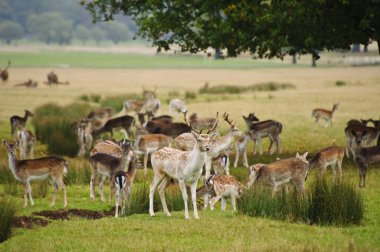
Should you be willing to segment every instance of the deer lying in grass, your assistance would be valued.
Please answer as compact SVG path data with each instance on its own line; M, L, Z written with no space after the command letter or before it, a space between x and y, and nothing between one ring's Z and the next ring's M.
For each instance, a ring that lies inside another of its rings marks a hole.
M367 147L369 146L378 139L379 135L379 129L377 129L373 127L369 127L361 123L362 122L359 123L353 120L351 120L347 123L347 127L345 129L345 134L347 139L346 146L346 154L348 158L349 156L349 152L350 150L355 160L355 153L354 151L356 143L354 134L351 133L354 132L357 134L362 134L363 132L367 132L363 136L361 143L362 144Z
M182 193L185 209L185 218L189 220L186 185L190 185L191 194L194 210L194 218L199 219L196 202L196 191L197 183L202 172L202 168L205 162L207 155L207 153L210 149L210 141L212 141L215 135L203 134L198 133L190 124L194 138L196 139L196 144L191 152L183 151L167 147L160 149L152 154L151 161L154 173L154 179L150 187L149 202L149 212L151 216L155 215L153 207L153 200L154 192L159 184L158 190L163 207L163 211L167 216L171 216L166 204L165 191L171 178L177 179ZM216 123L210 130L211 131L216 127Z
M122 171L118 171L112 178L110 183L111 183L116 190L115 191L115 218L119 218L119 202L121 198L121 216L125 215L125 207L126 199L129 203L130 199L132 183L131 179L127 172Z
M36 140L35 137L31 131L27 130L24 128L23 128L19 130L17 134L19 141L20 155L20 159L22 160L27 158L27 157L28 151L31 159L34 159L34 148Z
M132 134L131 129L130 131L131 126L135 124L135 119L131 116L126 115L124 116L119 117L111 119L110 119L105 123L103 127L97 130L93 131L93 134L98 135L102 134L103 133L108 132L112 135L110 136L113 137L113 129L123 129L125 132L126 138Z
M92 132L92 126L91 121L90 121L86 119L80 121L77 130L78 142L80 146L80 148L78 154L79 157L83 157L86 153L90 151L92 146L93 141Z
M359 169L359 186L360 188L364 188L366 184L366 174L368 166L368 165L380 163L380 146L366 147L366 148L361 146L363 141L363 136L364 138L367 133L367 131L359 132L352 131L352 135L353 134L355 138L355 142L356 142L354 151L355 153L355 161L358 165Z
M254 121L259 119L252 114L253 116L243 117L248 127L249 125L248 131L249 137L253 140L254 144L254 155L257 151L257 145L259 145L260 151L260 155L262 155L262 138L268 137L270 140L270 144L268 152L271 156L274 152L274 149L272 149L274 142L276 145L277 151L280 155L282 152L281 140L279 135L282 133L282 125L280 122L273 120L260 121L254 124Z
M29 117L33 117L33 113L27 110L25 110L25 112L24 117L19 116L15 115L10 118L11 130L12 137L16 129L18 129L25 128L27 121Z
M35 88L38 86L38 82L36 81L31 80L33 79L28 79L28 80L22 83L16 84L15 83L14 87L20 87Z
M54 84L58 85L60 84L65 85L69 85L70 83L68 81L64 82L59 81L58 78L57 74L52 71L48 73L47 78L47 82L44 82L45 84L50 86Z
M9 74L8 70L11 65L11 61L8 61L8 65L4 68L0 68L0 80L4 81L5 83L9 78Z
M331 146L331 147L326 148L317 153L314 157L309 160L309 168L319 168L321 173L323 174L326 170L326 168L330 165L333 171L334 183L336 180L336 173L337 173L336 169L337 169L339 174L338 181L340 182L342 178L342 165L344 154L344 149L340 147L335 146Z
M27 195L29 194L30 203L33 207L34 203L32 196L31 187L30 183L32 180L43 179L49 178L49 180L54 189L54 194L51 202L51 206L55 205L56 196L60 187L63 192L64 207L67 207L66 189L63 181L63 177L67 172L68 163L62 158L58 157L46 157L35 159L18 160L16 156L16 151L18 146L18 142L14 143L10 143L3 139L2 142L6 148L8 155L9 166L15 178L21 182L24 186L24 207L27 207Z
M250 175L248 184L248 188L252 187L253 183L262 183L271 187L274 194L281 185L285 185L289 183L293 184L299 193L304 193L305 191L304 183L307 177L308 171L308 162L306 161L306 157L308 153L307 152L301 156L294 158L290 158L276 161L272 163L268 164L257 164L250 166Z
M312 113L312 117L316 118L315 119L315 123L318 123L319 119L323 118L326 122L324 126L325 127L326 127L331 124L332 124L332 119L335 112L338 109L339 103L335 103L337 104L334 104L332 110L330 110L319 108L313 110Z

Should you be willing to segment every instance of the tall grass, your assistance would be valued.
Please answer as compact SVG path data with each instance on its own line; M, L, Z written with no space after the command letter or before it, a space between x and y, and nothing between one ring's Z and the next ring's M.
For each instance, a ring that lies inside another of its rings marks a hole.
M119 111L123 109L123 104L125 100L130 100L128 99L137 100L141 100L143 99L142 95L134 93L130 93L128 94L119 95L113 96L108 96L100 100L100 105L103 107L111 107L115 109L115 111Z
M288 83L281 83L270 82L266 83L261 83L247 86L227 85L218 85L210 87L210 86L206 84L205 86L199 89L199 93L202 94L239 94L245 92L252 91L250 92L259 91L275 91L285 89L293 89L296 87L292 84Z
M303 196L299 195L295 190L287 194L284 192L278 192L272 198L272 191L265 187L258 186L244 192L239 201L239 208L241 212L250 216L255 216L294 221L300 221L313 224L326 225L334 225L341 226L353 224L359 224L363 218L364 211L363 198L353 185L341 183L342 184L333 184L327 183L326 179L319 178L311 185L309 193Z
M64 179L64 181L66 185L77 184L89 184L91 179L91 168L88 161L87 160L79 159L71 159L69 160L68 161L68 172Z
M11 235L11 229L15 216L17 208L15 201L9 198L0 198L0 243L4 241L10 237Z

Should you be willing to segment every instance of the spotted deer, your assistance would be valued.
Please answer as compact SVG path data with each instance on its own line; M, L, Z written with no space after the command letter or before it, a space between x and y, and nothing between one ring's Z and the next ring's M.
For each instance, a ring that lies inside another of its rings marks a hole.
M63 181L63 177L67 172L68 165L64 158L56 157L52 156L35 159L18 160L16 156L16 152L19 142L13 143L7 141L3 139L2 142L6 149L8 154L9 167L13 174L15 178L23 184L24 188L24 207L27 207L27 197L29 193L30 203L33 207L34 203L32 196L32 194L30 182L33 180L44 179L48 178L50 182L54 189L54 194L50 205L53 206L55 203L57 193L59 188L61 188L63 192L64 207L68 206L67 205L66 188Z
M92 145L93 141L92 132L92 122L86 119L80 121L78 126L77 129L78 142L80 146L80 148L78 154L79 157L82 157L91 150Z
M324 126L325 128L331 124L332 124L332 119L336 110L338 109L339 103L337 103L333 105L332 110L323 109L321 108L314 109L312 112L312 117L316 118L315 119L315 123L318 123L319 119L323 119L325 120L325 124Z
M356 143L354 148L355 158L355 162L357 163L359 170L359 187L363 189L366 185L366 174L368 166L372 164L376 164L380 163L380 146L364 147L362 147L362 142L367 133L367 131L360 132L352 131L353 136L355 137L355 141Z
M151 94L147 96L147 98L144 103L143 108L147 114L148 115L148 119L151 119L151 117L155 117L154 116L160 108L161 106L160 100L157 98L152 94Z
M296 189L299 193L304 193L305 189L304 184L307 177L308 171L308 163L309 162L305 161L308 153L307 152L300 157L290 158L276 161L272 163L268 164L256 164L250 166L250 175L249 180L247 185L249 189L251 187L256 183L261 183L270 186L272 189L273 194L277 191L280 186L290 183L294 185Z
M9 77L9 73L8 70L11 65L11 61L8 61L8 65L4 68L0 68L0 80L4 81L4 82L8 81Z
M18 129L25 128L27 121L30 118L28 117L33 117L33 113L28 110L25 110L25 112L24 117L23 117L16 115L15 115L10 118L11 130L12 137L16 129Z
M111 183L115 189L115 218L119 218L119 210L120 198L121 200L121 216L125 215L125 207L126 201L130 202L130 199L132 183L131 179L127 172L122 171L118 171L113 177L112 176Z
M26 159L29 151L30 159L34 159L34 148L36 140L35 137L32 132L24 128L21 128L17 133L18 139L19 139L20 159Z
M194 218L199 220L196 201L196 190L197 184L202 172L202 168L205 162L207 155L207 153L210 149L210 143L213 139L215 135L213 134L209 135L210 131L216 127L216 122L207 134L202 134L194 129L190 123L193 135L196 140L196 143L192 151L182 151L168 147L163 148L157 151L152 154L151 161L154 173L154 178L150 187L149 202L149 212L151 216L155 215L153 207L153 199L154 193L158 186L159 195L163 206L163 210L166 216L171 216L166 204L165 191L171 178L177 179L182 193L185 209L185 218L189 219L187 200L187 194L186 185L190 185L191 196L194 209Z
M318 168L322 174L325 172L327 167L330 165L333 171L334 183L336 180L336 176L337 170L339 175L338 180L340 182L342 178L342 165L344 154L344 149L340 147L336 146L332 146L324 149L317 153L314 157L309 160L309 168Z

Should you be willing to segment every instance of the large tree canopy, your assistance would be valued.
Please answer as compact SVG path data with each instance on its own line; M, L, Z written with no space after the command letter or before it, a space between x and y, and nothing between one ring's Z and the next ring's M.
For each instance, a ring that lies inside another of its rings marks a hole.
M210 0L90 0L83 0L82 4L91 12L95 21L105 21L112 20L114 15L119 14L131 16L136 22L140 29L138 35L151 39L158 48L168 50L172 44L179 45L183 51L196 52L204 50L210 47L215 48L226 49L229 56L234 56L243 52L249 52L258 57L282 57L286 54L301 53L309 53L315 50L327 49L348 48L351 44L358 43L367 44L373 41L377 41L380 47L380 0L312 0L308 1L298 0L234 0L228 1Z

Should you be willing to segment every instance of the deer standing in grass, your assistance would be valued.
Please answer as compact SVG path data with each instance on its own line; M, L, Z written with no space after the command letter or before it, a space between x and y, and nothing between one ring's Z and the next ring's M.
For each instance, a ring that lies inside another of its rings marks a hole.
M35 137L31 131L27 130L24 128L23 128L19 130L17 134L19 141L20 155L20 159L26 159L27 157L28 151L32 160L34 157L34 148L36 140Z
M127 138L132 134L131 129L130 131L131 126L135 124L135 120L134 117L127 115L119 117L111 119L110 119L105 123L103 127L97 130L93 131L94 136L95 135L99 135L108 131L111 135L113 138L113 129L120 129L124 130L125 136Z
M92 132L92 122L86 119L80 121L77 130L78 142L80 146L80 148L78 154L79 157L83 157L86 153L90 151L92 146L93 141Z
M50 86L53 84L59 85L57 84L69 85L69 81L63 82L59 81L58 77L56 73L53 72L55 71L52 71L48 73L47 78L47 82L43 82L47 85L51 85Z
M315 123L318 123L319 119L324 119L325 121L325 126L324 124L325 129L328 125L332 124L332 119L336 110L338 109L339 103L335 103L337 104L334 104L332 110L330 110L319 108L313 110L312 113L312 117L316 118L315 119Z
M185 118L185 122L188 124L194 125L193 126L193 128L198 131L211 129L209 128L213 127L213 125L218 124L218 113L216 114L216 118L206 117L198 117L196 113L193 113L188 119L187 116L187 110L184 112L183 113ZM216 128L213 130L215 131L218 129Z
M9 77L9 73L8 70L11 65L11 61L8 61L8 64L4 69L0 68L0 80L4 81L5 82L7 81Z
M210 131L214 130L216 126L216 122L207 134L202 134L191 127L193 136L196 140L196 144L191 152L179 150L167 147L160 149L152 154L151 161L154 173L154 179L150 187L149 202L149 212L151 216L155 215L153 207L153 199L154 193L158 185L158 190L163 207L163 211L167 216L171 216L171 215L167 207L165 196L165 191L171 178L177 179L182 193L185 209L185 218L189 220L186 185L190 186L192 202L194 209L194 218L199 219L196 202L196 189L198 181L202 173L202 168L206 161L207 153L210 149L210 141L212 141L215 135L209 135Z
M359 187L363 189L366 185L366 174L368 166L372 164L376 164L380 163L380 146L366 147L362 147L361 144L362 146L363 137L365 137L367 133L367 131L359 132L352 131L353 136L355 137L355 141L356 143L354 151L355 155L355 161L358 165L359 169Z
M235 137L235 153L236 153L235 157L234 166L236 168L238 164L238 161L241 154L243 157L243 163L244 167L248 168L247 149L248 143L250 138L250 134L247 132L245 132L243 136L239 136Z
M268 164L257 164L250 166L250 175L248 184L248 188L252 187L253 183L262 183L271 187L273 194L277 191L280 186L285 185L289 183L293 184L299 193L304 193L305 189L304 184L307 177L308 171L308 162L306 161L306 157L308 153L307 152L303 155L299 156L297 152L297 158L290 158L276 161L272 163Z
M336 180L336 176L337 170L339 175L338 180L340 182L342 178L342 165L344 154L344 149L340 147L336 146L333 146L326 148L317 153L314 157L309 160L309 168L319 168L321 173L323 174L328 166L332 166L331 167L333 171L334 183Z
M36 180L49 178L49 180L54 189L54 194L51 202L51 206L55 205L56 196L60 187L63 192L64 207L68 206L67 205L66 190L63 180L64 176L67 172L68 163L62 158L58 157L46 157L35 159L18 160L16 156L16 151L18 146L18 142L14 143L10 143L3 139L2 142L6 148L8 155L9 167L13 173L14 177L22 183L24 187L24 207L27 207L27 197L29 193L30 202L33 207L34 203L30 183L32 180Z
M25 128L27 121L29 117L33 117L33 113L28 110L25 110L25 112L24 117L23 117L16 115L15 115L10 118L11 130L12 137L16 129L18 129Z
M366 147L370 146L370 145L378 139L379 135L379 131L380 129L373 127L366 126L366 125L356 120L351 120L347 123L347 127L345 129L345 134L347 138L346 149L346 154L348 158L349 156L349 152L350 150L352 154L354 159L355 159L355 151L354 151L356 147L355 135L351 132L355 132L357 134L363 134L361 133L366 132L367 133L363 135L361 142L362 145Z
M119 210L120 198L121 200L121 215L123 216L125 213L125 208L126 200L127 200L129 204L131 192L132 183L131 178L128 173L123 171L119 171L112 177L111 182L115 189L115 217L118 218L119 216Z
M124 110L125 108L126 113L131 112L135 112L137 114L142 110L144 103L142 101L134 100L125 100L123 104Z

